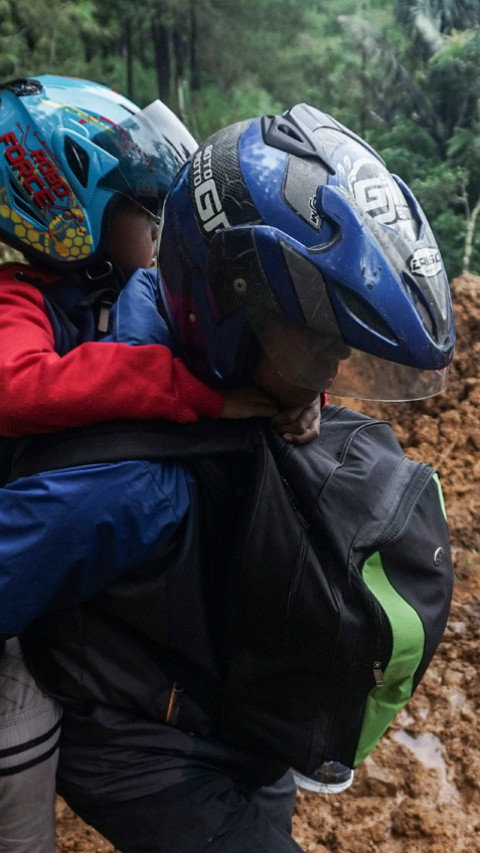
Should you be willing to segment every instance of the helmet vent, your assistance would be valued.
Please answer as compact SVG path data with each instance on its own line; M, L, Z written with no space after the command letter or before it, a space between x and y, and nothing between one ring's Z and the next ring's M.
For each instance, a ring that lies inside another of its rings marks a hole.
M293 154L300 157L311 157L316 155L315 145L310 134L304 132L291 120L283 116L264 116L261 121L262 134L265 144L270 145L289 154Z
M334 290L347 312L368 329L375 334L392 343L398 346L398 339L382 317L362 298L337 282L334 285Z
M296 128L294 128L290 125L284 124L278 124L278 131L294 139L299 142L302 142L303 140Z
M26 96L37 95L42 92L42 85L39 80L32 79L20 78L11 81L2 85L1 88L10 91L15 95L19 97Z
M424 301L424 297L420 289L414 279L405 272L402 277L405 285L408 290L412 301L425 326L426 329L430 335L434 334L434 326L431 314L428 309L427 305Z
M17 209L25 213L29 220L35 220L43 230L45 223L41 216L35 214L35 211L33 205L24 199L16 184L12 181L10 181L10 185L12 193L15 198L15 204Z
M291 111L280 116L264 116L261 120L262 133L265 144L270 145L291 155L303 158L315 158L321 161L330 173L334 173L327 151L319 139L306 126L302 126L292 115Z
M86 151L74 140L70 137L66 136L64 142L64 148L67 161L72 172L84 189L88 186L89 166L89 157Z

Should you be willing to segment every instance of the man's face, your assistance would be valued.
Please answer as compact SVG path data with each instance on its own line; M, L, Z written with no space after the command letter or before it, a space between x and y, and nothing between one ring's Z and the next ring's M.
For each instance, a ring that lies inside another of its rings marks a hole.
M319 397L320 392L327 390L337 374L341 358L346 358L345 354L339 355L339 351L326 349L316 358L315 369L316 386L306 388L289 378L289 371L282 371L283 376L264 351L262 351L253 377L253 381L280 404L286 407L306 407ZM311 381L309 385L314 385Z
M336 377L341 361L349 357L350 349L339 340L327 339L314 332L296 325L287 323L281 318L271 318L259 336L262 349L253 380L280 403L286 406L308 405L322 392L327 390Z

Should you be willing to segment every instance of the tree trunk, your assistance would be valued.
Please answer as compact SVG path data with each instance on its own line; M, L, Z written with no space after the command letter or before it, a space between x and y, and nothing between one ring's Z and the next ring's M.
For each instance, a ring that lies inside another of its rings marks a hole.
M200 88L200 70L199 51L198 34L197 11L197 5L204 0L190 0L190 83L192 91L198 91Z
M152 33L154 46L155 64L159 97L163 101L170 106L171 79L171 43L170 34L166 27L152 19Z
M127 97L134 101L134 91L133 68L133 59L132 36L133 23L132 19L128 19L127 22L125 37L126 83Z
M178 27L173 30L173 47L175 59L176 81L177 109L177 114L182 121L186 124L186 115L184 91L186 83L185 78L185 64L186 44Z

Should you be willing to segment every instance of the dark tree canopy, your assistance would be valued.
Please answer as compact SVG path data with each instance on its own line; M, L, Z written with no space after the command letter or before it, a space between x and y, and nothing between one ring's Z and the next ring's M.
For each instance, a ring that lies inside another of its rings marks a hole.
M254 115L276 112L303 100L330 112L374 145L386 159L388 166L412 185L431 219L451 276L466 268L480 273L480 238L476 226L480 189L479 140L480 122L480 0L329 0L119 0L0 0L0 77L4 79L49 72L89 78L110 85L143 106L159 96L177 112L198 139L227 124Z

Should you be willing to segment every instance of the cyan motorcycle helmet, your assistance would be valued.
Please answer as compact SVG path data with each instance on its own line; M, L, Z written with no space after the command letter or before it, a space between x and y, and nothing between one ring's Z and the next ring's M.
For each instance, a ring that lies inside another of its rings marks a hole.
M178 174L167 197L163 216L159 258L163 295L173 336L191 370L206 381L224 387L241 385L252 377L261 345L280 374L301 387L318 388L318 365L326 352L335 353L340 369L329 378L330 393L367 399L405 400L429 397L443 390L454 347L454 321L448 282L440 252L420 205L400 179L390 174L381 158L363 141L331 117L310 106L300 103L280 116L267 116L235 124L209 137Z
M32 261L71 274L79 271L84 282L94 284L108 274L113 260L106 255L108 228L115 199L125 197L135 202L155 217L159 215L164 198L174 176L197 145L185 127L165 105L158 100L141 111L134 103L105 86L85 80L43 74L37 78L16 80L0 86L0 239L22 252Z

